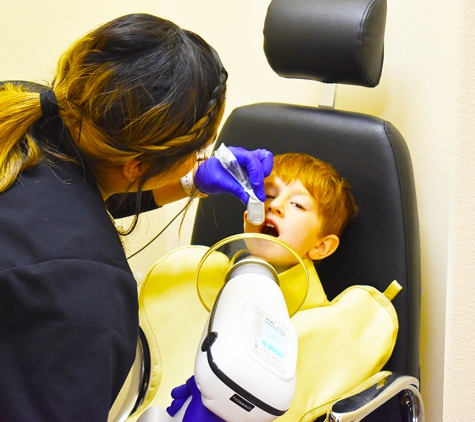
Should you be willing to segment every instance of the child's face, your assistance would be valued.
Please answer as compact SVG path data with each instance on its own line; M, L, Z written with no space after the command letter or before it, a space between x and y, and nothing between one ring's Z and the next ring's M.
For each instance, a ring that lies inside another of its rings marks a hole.
M244 232L249 233L262 233L276 237L285 242L293 248L301 258L308 257L314 259L313 252L314 248L320 243L322 222L318 212L318 203L298 179L287 184L273 174L265 180L265 190L267 198L265 203L266 219L260 227L248 223L246 213L244 219ZM287 264L281 261L289 258L275 256L274 259L278 259L280 264ZM296 263L288 262L290 266Z

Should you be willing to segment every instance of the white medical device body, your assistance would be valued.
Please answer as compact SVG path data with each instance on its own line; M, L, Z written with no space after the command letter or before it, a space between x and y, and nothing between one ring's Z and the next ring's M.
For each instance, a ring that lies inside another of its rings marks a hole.
M263 422L272 421L286 412L294 395L296 383L297 341L296 332L291 322L283 296L278 284L278 277L272 267L265 261L253 258L246 258L234 266L228 274L227 281L217 298L204 331L195 364L195 380L201 392L203 404L214 413L228 422Z

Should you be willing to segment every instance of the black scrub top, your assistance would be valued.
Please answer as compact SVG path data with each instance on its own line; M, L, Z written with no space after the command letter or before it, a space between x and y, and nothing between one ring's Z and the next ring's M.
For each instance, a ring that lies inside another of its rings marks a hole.
M83 170L67 162L60 161L53 165L43 162L22 174L10 188L0 194L0 422L107 421L108 412L122 385L134 360L138 334L137 286L127 262L118 234L96 186Z

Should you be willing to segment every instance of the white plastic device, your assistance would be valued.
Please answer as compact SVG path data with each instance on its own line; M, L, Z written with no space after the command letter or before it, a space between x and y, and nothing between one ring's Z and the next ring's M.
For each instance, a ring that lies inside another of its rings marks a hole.
M296 382L297 336L289 316L283 296L278 284L278 277L271 265L261 259L247 258L234 265L228 274L228 280L221 290L210 315L195 362L195 380L201 392L203 404L214 413L228 422L265 422L272 421L286 412L293 398Z
M297 334L290 319L302 306L308 291L308 275L304 262L290 246L276 238L258 233L242 233L219 241L207 251L199 263L196 274L196 287L201 303L210 313L203 332L196 355L194 376L204 405L227 422L270 422L284 414L290 406L296 387L296 367L298 348ZM293 280L301 280L291 289L293 298L297 290L302 291L299 300L286 301L286 289L279 286L281 274L277 274L278 262L274 262L274 255L281 256L281 252L275 247L282 248L293 256L298 264L292 268ZM173 417L159 415L156 410L149 408L139 418L139 422L182 422L191 400L191 396ZM224 273L215 270L223 264L223 257L227 258L229 263Z

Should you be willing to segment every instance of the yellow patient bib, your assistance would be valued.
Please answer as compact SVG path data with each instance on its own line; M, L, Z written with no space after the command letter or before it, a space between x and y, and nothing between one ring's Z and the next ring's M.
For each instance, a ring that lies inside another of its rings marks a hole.
M309 286L306 299L301 309L292 319L299 338L299 350L297 368L297 390L293 401L287 413L276 420L284 422L310 421L327 412L329 405L380 370L390 357L395 344L398 328L397 316L390 300L401 288L394 282L385 294L369 286L352 286L329 303L311 260L307 259L305 263L309 274ZM197 246L188 246L174 250L154 265L142 284L139 294L139 304L141 325L150 344L152 359L151 388L138 412L150 405L168 406L171 402L170 392L175 387L182 384L193 374L195 357L208 314L200 301L196 290L195 275L199 262L209 248ZM230 263L225 255L216 253L211 260L207 260L205 269L218 290ZM295 273L291 269L280 276L281 286L287 301L292 301L292 285L303 285L294 279ZM300 297L303 292L294 292Z

